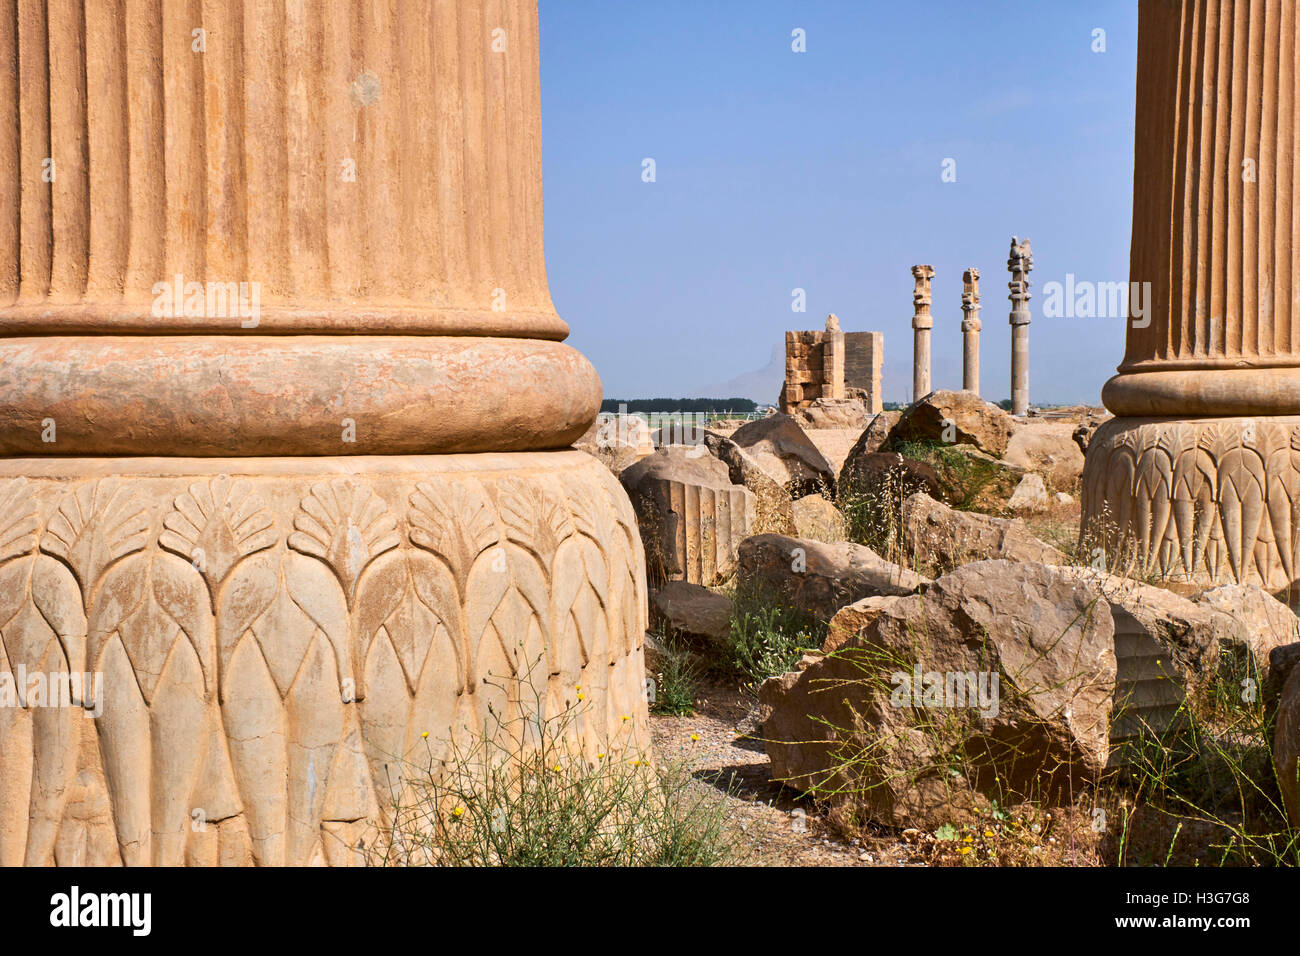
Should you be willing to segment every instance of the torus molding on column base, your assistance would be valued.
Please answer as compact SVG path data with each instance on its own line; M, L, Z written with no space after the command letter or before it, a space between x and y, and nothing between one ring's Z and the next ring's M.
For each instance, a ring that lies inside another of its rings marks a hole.
M535 339L423 336L51 336L0 339L0 455L149 455L161 450L180 456L264 456L519 451L563 448L581 436L597 415L601 393L600 378L586 357L566 344Z
M1107 408L1119 416L1174 416L1183 417L1204 415L1235 416L1288 414L1300 409L1300 371L1294 356L1287 356L1285 366L1270 366L1263 362L1247 367L1179 367L1170 363L1153 363L1148 367L1139 366L1112 377L1103 388L1102 397Z

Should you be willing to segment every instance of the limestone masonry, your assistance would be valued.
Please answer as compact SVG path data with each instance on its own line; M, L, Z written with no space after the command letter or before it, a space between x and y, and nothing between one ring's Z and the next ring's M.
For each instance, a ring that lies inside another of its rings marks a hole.
M543 256L537 8L530 0L309 6L218 0L201 4L25 3L0 32L0 418L0 617L0 673L103 676L73 690L72 706L46 707L23 687L18 707L0 707L0 864L345 864L362 862L408 787L407 759L432 757L435 775L453 750L514 721L581 709L571 740L576 753L640 751L646 729L642 646L647 611L644 554L628 495L601 462L567 447L594 422L602 391L595 369L571 347L549 295Z
M861 397L870 413L881 411L882 389L883 332L841 332L837 316L831 314L827 319L825 330L786 332L786 366L784 383L779 403L780 411L788 414L811 405L818 399L842 399L855 396Z

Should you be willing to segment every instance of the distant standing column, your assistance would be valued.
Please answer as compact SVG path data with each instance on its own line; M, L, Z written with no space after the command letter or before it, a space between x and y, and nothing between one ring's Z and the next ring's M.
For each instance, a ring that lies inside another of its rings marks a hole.
M915 280L914 299L914 315L912 321L914 339L913 402L931 392L931 356L930 339L933 322L931 311L931 280L935 272L931 265L914 265L911 270Z
M981 330L979 281L980 273L976 267L970 267L963 274L963 287L962 302L963 320L961 326L963 334L963 389L979 394L979 334Z
M1029 238L1020 243L1013 235L1007 267L1013 278L1009 284L1010 293L1009 298L1012 304L1009 320L1012 327L1011 387L1012 415L1027 415L1029 402L1028 353L1028 327L1031 317L1028 307L1030 281L1026 277L1033 267L1033 263Z

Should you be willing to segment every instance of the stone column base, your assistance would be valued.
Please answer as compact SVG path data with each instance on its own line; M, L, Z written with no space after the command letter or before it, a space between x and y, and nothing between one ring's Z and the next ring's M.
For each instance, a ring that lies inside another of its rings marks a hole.
M1085 547L1105 547L1111 566L1127 552L1144 572L1196 584L1255 583L1287 601L1300 574L1297 546L1300 510L1300 415L1188 419L1127 417L1113 419L1099 427L1088 447L1083 478L1083 530Z
M628 498L607 468L580 451L398 457L190 459L164 458L29 458L0 462L0 865L347 864L365 860L356 847L379 831L410 763L436 768L474 734L577 708L569 734L587 752L642 752L648 741L642 649L646 620L644 555ZM84 683L60 675L95 674Z

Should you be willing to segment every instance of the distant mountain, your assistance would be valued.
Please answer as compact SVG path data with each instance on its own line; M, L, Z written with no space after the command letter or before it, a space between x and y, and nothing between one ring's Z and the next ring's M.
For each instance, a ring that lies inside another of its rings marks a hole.
M773 346L769 363L763 368L745 373L726 381L704 386L688 393L687 397L701 398L738 396L748 398L765 405L776 404L784 382L785 364L784 343Z

